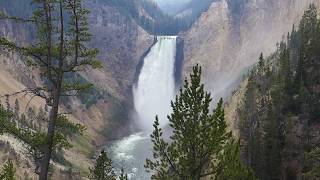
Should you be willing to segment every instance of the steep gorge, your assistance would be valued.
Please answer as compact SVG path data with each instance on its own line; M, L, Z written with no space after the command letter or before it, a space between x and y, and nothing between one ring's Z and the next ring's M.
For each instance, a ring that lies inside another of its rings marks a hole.
M182 76L188 75L193 65L198 64L202 65L206 87L210 89L216 96L227 96L234 88L233 84L238 81L245 72L257 61L259 53L262 52L267 55L273 52L276 48L275 44L292 29L292 25L298 22L307 6L313 2L320 4L320 0L269 0L216 0L211 5L208 11L203 13L190 29L179 34L184 48L182 53L184 58ZM82 171L91 162L87 159L92 157L93 149L104 144L106 139L116 138L123 135L122 131L128 129L128 121L130 117L128 112L133 109L132 86L134 82L138 65L147 49L154 43L154 38L133 19L123 14L120 10L101 0L87 1L86 6L92 11L89 19L91 31L93 35L91 46L100 49L99 57L105 68L97 70L88 70L81 74L84 79L94 83L99 94L93 103L88 106L75 97L72 102L62 107L67 110L69 105L74 111L71 118L75 121L85 124L88 128L86 136L80 140L75 148L67 152L67 160L82 165ZM22 58L15 54L0 54L0 81L1 85L0 95L19 90L28 86L41 83L39 75L26 67ZM22 43L27 43L32 40L33 36L32 30L28 27L6 21L0 23L0 34ZM6 7L8 12L13 12L14 7L20 7L17 2L29 4L22 0L15 0L1 5L0 8ZM32 106L41 107L41 101L34 100ZM22 8L18 15L25 15L26 9ZM79 150L87 145L88 151ZM75 153L80 153L79 158L73 157ZM26 105L27 101L23 99L22 105ZM147 13L141 9L140 14Z

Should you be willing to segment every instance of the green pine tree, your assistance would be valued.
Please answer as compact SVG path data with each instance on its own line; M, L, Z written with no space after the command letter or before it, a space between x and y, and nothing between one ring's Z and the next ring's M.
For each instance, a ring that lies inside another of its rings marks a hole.
M225 148L221 158L219 161L222 161L218 164L221 165L217 168L216 172L217 172L215 179L222 180L255 180L257 179L254 174L253 171L242 164L240 158L240 141L236 142L235 140L230 140L232 141L229 141Z
M280 126L278 118L277 118L272 110L272 106L270 105L269 104L268 111L266 120L265 135L264 139L265 145L264 149L265 153L265 162L264 162L266 177L271 180L276 180L280 179L281 171L280 172L281 166L281 160L280 133Z
M116 180L116 176L113 170L112 163L111 159L108 158L107 153L103 150L97 159L95 163L94 167L89 169L90 171L90 179L95 180Z
M6 132L6 131L7 124L11 123L9 122L11 118L11 116L10 112L8 112L0 103L0 135Z
M220 177L234 177L235 180L241 176L229 176L229 172L235 171L240 172L240 169L228 169L235 168L235 166L228 164L236 161L225 161L230 154L226 153L230 147L229 145L233 140L231 133L227 130L227 126L224 117L223 103L221 98L216 108L211 114L209 107L212 100L209 93L204 90L204 86L201 82L201 69L198 65L193 68L193 72L190 76L190 82L185 80L184 88L180 89L180 93L172 104L173 113L168 117L173 133L170 138L170 143L165 141L162 136L162 130L159 126L159 120L157 116L154 125L154 130L151 136L153 144L153 159L147 159L145 166L148 172L152 172L152 179L167 180L172 180L176 179L183 180L198 180L205 177L215 177L217 180ZM240 161L236 162L240 167ZM231 146L236 148L237 146Z

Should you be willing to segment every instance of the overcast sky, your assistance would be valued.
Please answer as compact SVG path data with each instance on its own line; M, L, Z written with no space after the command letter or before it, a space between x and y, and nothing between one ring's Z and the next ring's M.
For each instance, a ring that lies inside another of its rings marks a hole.
M155 0L155 1L160 4L159 5L163 6L161 5L172 4L178 4L176 5L182 4L191 0Z
M158 4L161 9L165 12L170 14L176 12L176 10L180 9L180 7L186 3L190 1L191 0L155 0Z

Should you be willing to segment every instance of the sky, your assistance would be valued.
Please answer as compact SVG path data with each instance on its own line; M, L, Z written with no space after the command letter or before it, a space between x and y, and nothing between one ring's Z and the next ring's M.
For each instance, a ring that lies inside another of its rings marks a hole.
M184 5L186 3L190 1L191 0L155 0L158 4L161 9L165 12L169 13L173 12L177 9L178 9Z
M158 5L171 4L178 4L176 5L182 4L191 0L154 0L158 3L160 4Z

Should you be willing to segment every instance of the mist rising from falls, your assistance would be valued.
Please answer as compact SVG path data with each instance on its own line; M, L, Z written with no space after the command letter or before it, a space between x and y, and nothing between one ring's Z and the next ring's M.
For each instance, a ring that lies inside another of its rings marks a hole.
M156 44L152 47L148 55L144 59L144 63L140 73L138 81L136 85L133 89L134 103L135 109L138 114L138 118L140 124L144 130L152 130L152 125L155 119L155 116L158 115L159 119L160 125L165 125L168 123L167 116L171 111L170 101L174 99L175 95L175 87L174 70L176 50L176 36L158 36Z

